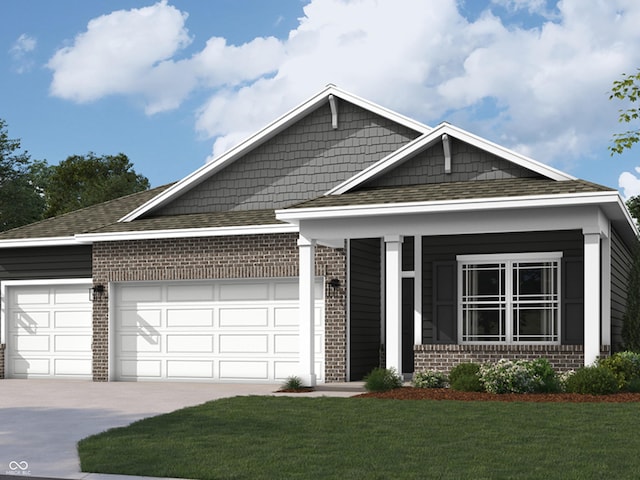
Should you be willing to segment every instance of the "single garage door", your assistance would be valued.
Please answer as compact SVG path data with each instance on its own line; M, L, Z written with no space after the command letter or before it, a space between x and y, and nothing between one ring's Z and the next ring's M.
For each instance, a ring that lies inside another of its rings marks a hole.
M7 376L13 378L59 377L64 378L92 378L92 305L89 292L90 283L77 284L16 286L6 286L5 318L7 323Z
M298 361L298 279L253 279L232 281L171 282L118 284L113 287L116 301L115 328L115 377L119 380L221 381L253 381L278 382L296 373ZM316 369L321 381L324 370L324 314L323 283L320 279L316 286L316 318L315 331Z

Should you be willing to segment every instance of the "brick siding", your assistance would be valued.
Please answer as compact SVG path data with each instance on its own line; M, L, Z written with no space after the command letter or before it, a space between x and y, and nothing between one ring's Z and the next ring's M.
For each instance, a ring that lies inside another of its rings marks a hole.
M6 345L4 344L0 344L0 379L4 379L5 377L5 367L4 363L5 359L5 351Z
M414 346L415 364L415 371L434 370L447 373L455 366L460 363L469 362L483 363L490 362L496 362L503 358L514 360L520 359L525 360L532 360L538 358L547 358L556 371L561 372L578 369L584 365L584 350L582 345L454 345L450 344L444 345L429 344ZM609 356L609 349L605 345L601 352L601 356Z
M112 282L223 279L268 278L297 277L299 268L297 234L267 234L263 235L142 240L96 243L93 247L93 283L107 285ZM346 274L344 250L318 246L316 250L316 275L339 279L341 287L337 289L327 286L325 294L325 382L345 381L346 376L346 343L345 282ZM97 381L108 381L108 299L106 294L94 299L93 320L94 331L93 348L93 378Z

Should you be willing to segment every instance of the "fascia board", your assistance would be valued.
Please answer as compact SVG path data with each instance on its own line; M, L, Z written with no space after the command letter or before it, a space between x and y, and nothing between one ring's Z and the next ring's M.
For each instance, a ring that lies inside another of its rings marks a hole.
M520 197L498 197L486 199L468 199L428 202L410 202L398 204L380 204L332 207L289 209L276 211L276 219L289 222L329 218L373 216L413 214L418 213L434 213L525 208L604 204L617 204L619 197L618 192L612 191L610 192L593 192L570 194L547 195Z
M522 155L447 123L441 123L422 136L409 143L343 182L326 193L326 195L337 195L345 193L361 185L366 182L383 174L387 171L400 165L416 154L430 147L440 140L442 135L446 134L525 168L557 181L576 180L576 178L559 170Z
M43 237L41 238L34 238L32 239L28 238L22 239L0 240L0 248L17 248L38 247L61 246L72 246L78 244L74 237Z
M140 231L78 234L75 237L77 243L87 243L136 240L162 239L171 238L213 237L218 236L250 235L280 233L298 233L298 227L290 224L282 224L280 225L257 225L242 227L223 227L213 228L179 229Z
M316 109L322 104L328 101L329 95L333 95L398 123L422 133L431 130L428 126L349 93L338 88L333 85L329 85L320 92L300 104L223 154L209 163L204 165L183 179L148 202L137 208L120 219L119 222L131 222L146 213L167 203L185 190L192 188L216 173L226 166L273 137Z

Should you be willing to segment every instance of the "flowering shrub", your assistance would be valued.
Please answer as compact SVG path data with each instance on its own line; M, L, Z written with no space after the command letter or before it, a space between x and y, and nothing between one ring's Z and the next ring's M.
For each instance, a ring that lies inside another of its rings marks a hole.
M444 373L431 370L420 372L414 374L414 377L412 382L414 387L419 388L443 388L447 386L447 377Z
M491 393L529 393L558 391L560 387L554 370L546 359L541 358L530 361L524 360L513 360L502 359L492 364L483 364L480 368L479 377L486 390Z

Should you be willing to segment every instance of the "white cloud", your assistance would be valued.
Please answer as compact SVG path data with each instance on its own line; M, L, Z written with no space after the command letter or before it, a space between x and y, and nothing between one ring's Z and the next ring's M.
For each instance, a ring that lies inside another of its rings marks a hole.
M111 94L141 94L152 98L158 95L157 89L167 85L157 73L167 68L162 62L166 61L191 42L184 24L187 16L171 6L164 0L152 6L126 11L122 10L90 20L86 31L76 36L72 45L58 50L48 63L48 67L54 71L51 91L53 95L78 102L89 102ZM181 85L180 94L189 88ZM180 102L168 100L174 105Z
M18 38L12 45L9 51L13 61L13 69L18 73L24 73L33 67L33 61L28 58L28 55L36 49L37 41L34 37L23 33Z
M623 172L619 177L619 186L623 191L623 196L625 201L632 197L640 195L640 178L633 174L629 172ZM635 168L636 173L640 174L640 166Z
M210 96L196 112L195 129L215 140L213 156L260 128L330 82L431 125L444 119L518 150L541 161L569 168L573 161L605 143L617 129L617 106L607 99L611 84L623 72L634 72L640 62L640 4L635 0L610 0L606 2L519 0L486 0L484 12L472 22L464 17L458 0L427 2L420 0L310 0L297 27L286 39L256 38L242 45L229 45L224 38L214 37L188 58L177 57L190 41L186 26L187 15L162 1L148 8L114 12L91 21L86 31L76 37L72 45L58 51L48 64L53 71L52 94L82 103L113 94L140 95L149 114L178 107L196 89ZM505 9L541 16L547 20L531 28L511 25L496 15Z

